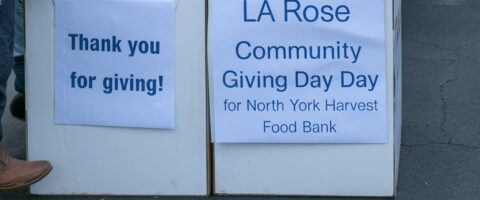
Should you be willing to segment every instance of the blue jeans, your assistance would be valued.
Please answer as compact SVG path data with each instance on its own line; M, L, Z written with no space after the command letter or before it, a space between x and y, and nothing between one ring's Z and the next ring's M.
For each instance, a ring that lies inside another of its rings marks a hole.
M19 55L21 56L15 56L15 64L13 68L13 70L15 74L15 84L14 82L15 89L18 93L23 94L25 94L25 84L24 75L25 71L24 64L24 55Z
M24 15L25 15L24 10L24 0L15 0L15 22L14 31L15 35L14 40L14 48L15 64L13 70L16 76L15 81L15 90L23 95L25 93L24 68L24 63L25 41L25 30L24 26L25 22Z
M14 36L14 10L14 0L1 0L0 11L0 120L3 115L5 109L6 103L6 86L8 78L11 73L14 62L13 56ZM0 122L0 141L2 137L2 128Z

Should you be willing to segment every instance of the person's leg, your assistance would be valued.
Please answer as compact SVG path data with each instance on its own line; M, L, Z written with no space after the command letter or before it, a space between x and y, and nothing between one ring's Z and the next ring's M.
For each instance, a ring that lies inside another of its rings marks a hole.
M23 94L25 93L24 68L25 40L25 30L24 26L25 22L24 15L24 0L15 0L15 26L14 30L15 34L14 39L14 48L15 64L13 70L16 76L15 81L15 89L18 93Z
M12 116L20 120L25 121L26 116L25 99L25 90L24 69L24 55L18 55L20 56L15 56L15 64L13 68L13 70L15 74L15 90L19 93L14 96L14 97L10 104L10 112Z
M10 111L12 115L16 118L21 120L25 120L25 115L26 111L25 106L25 84L24 73L25 69L24 66L25 38L25 33L24 22L25 24L24 15L24 0L15 0L15 22L14 33L15 31L14 48L15 64L13 70L15 74L15 89L19 94L15 95L10 105Z
M1 0L0 11L0 120L3 115L5 109L6 101L6 86L8 78L12 70L13 65L14 61L13 59L14 31L14 0ZM0 124L0 140L2 136L2 132L1 123Z
M25 94L25 84L24 75L25 71L24 66L24 55L20 55L22 56L16 56L14 60L15 60L15 64L13 68L13 70L15 74L15 81L14 86L16 91L21 94Z
M15 159L11 157L4 151L0 149L0 191L10 190L30 185L41 179L51 171L52 167L48 161L41 161L27 162ZM6 102L6 86L8 78L11 73L13 65L13 41L14 33L13 29L14 19L14 0L0 0L0 119L3 114ZM0 134L2 129L0 128Z

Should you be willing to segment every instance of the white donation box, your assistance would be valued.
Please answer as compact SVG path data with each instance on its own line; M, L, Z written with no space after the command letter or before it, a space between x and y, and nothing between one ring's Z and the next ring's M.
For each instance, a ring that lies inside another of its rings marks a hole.
M127 195L190 195L201 196L208 195L208 149L206 92L205 45L205 1L195 0L27 0L26 5L26 63L28 130L28 160L44 159L51 161L54 168L51 174L31 188L32 194Z
M401 111L401 1L371 0L229 0L209 0L208 19L208 57L212 138L214 149L214 193L225 194L363 196L394 196L396 187L400 139Z

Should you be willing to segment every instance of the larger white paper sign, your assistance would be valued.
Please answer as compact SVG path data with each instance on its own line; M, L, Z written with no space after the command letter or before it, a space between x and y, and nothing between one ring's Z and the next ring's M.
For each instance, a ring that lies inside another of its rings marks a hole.
M220 143L385 143L387 138L386 71L384 0L228 0L210 0L209 43L210 84L213 89L212 94L214 141Z
M55 0L55 123L60 124L71 124L173 129L175 125L175 79L174 75L175 49L175 4L173 0Z

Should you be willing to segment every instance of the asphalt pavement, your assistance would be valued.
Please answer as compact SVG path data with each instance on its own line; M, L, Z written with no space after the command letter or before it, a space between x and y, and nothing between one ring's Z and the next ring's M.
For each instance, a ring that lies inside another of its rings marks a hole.
M480 0L403 0L403 6L403 93L403 124L398 191L396 199L403 200L428 199L440 200L445 199L480 200L480 49ZM236 200L263 199L295 200L300 199L370 199L368 198L331 198L309 197L216 197L204 198L182 197L49 197L28 196L28 189L24 189L0 194L0 200L15 199L42 200L81 200L85 199L102 200L113 199L117 200L136 199L228 199ZM2 121L5 132L4 146L16 157L25 159L25 123L15 119L7 111ZM14 96L14 90L9 87L9 100Z

